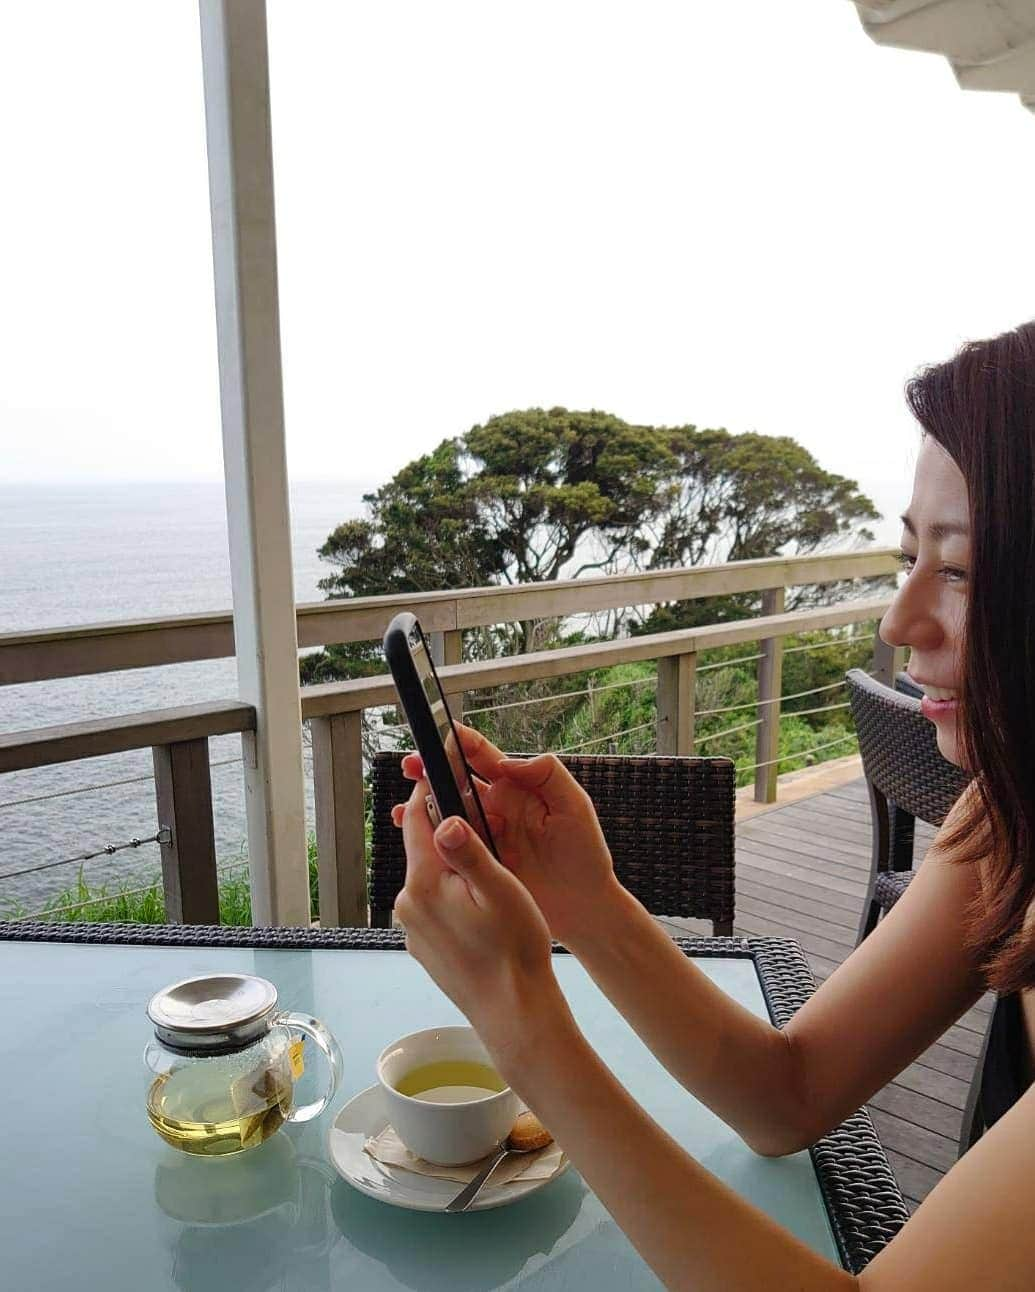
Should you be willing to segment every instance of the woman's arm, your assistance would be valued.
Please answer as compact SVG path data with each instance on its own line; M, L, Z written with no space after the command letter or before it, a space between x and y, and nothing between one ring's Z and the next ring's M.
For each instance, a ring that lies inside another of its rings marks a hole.
M663 1064L760 1154L780 1155L801 1150L834 1128L898 1074L982 996L981 978L962 944L964 911L975 890L975 870L951 861L935 846L904 896L877 928L821 986L781 1032L731 1000L685 957L648 913L629 895L610 903L567 944Z
M526 760L509 760L480 733L462 726L457 730L467 759L483 781L482 796L502 860L529 891L555 937L571 949L669 1070L734 1128L758 1151L778 1155L798 1146L803 1134L800 1082L794 1069L795 1056L783 1033L723 993L693 964L618 881L591 799L553 754ZM404 757L403 774L417 782L424 774L418 754ZM404 824L404 804L392 809L396 826Z
M782 1292L838 1292L859 1287L856 1278L832 1265L702 1167L646 1114L598 1057L574 1025L560 1010L546 1037L540 1030L537 1042L521 1055L511 1050L506 1063L508 1079L546 1125L550 1126L580 1174L667 1288L709 1292L738 1292L742 1289L778 1289Z
M888 1247L857 1278L832 1265L718 1180L677 1145L633 1100L585 1041L561 1004L555 1004L548 1027L541 1020L527 1049L518 1048L511 1037L505 1060L508 1079L556 1136L577 1169L667 1288L699 1292L822 1292L858 1288L862 1292L1029 1292L1035 1282L1035 1227L1031 1223L1032 1178L1035 1173L1035 1088L1024 1097L944 1178Z
M1030 1182L1035 1160L1035 1091L1030 1093L949 1173L892 1243L857 1278L826 1261L725 1186L688 1155L637 1105L588 1045L571 1016L551 966L549 929L525 888L492 858L470 829L453 818L432 835L421 784L404 814L409 871L397 906L413 954L474 1024L503 1075L549 1126L584 1178L668 1288L712 1292L824 1292L858 1288L865 1292L961 1292L983 1287L1005 1292L1031 1288L1035 1261L1035 1226L1030 1225Z
M981 980L962 945L964 910L977 891L975 866L952 863L937 844L895 910L824 984L782 1032L750 1012L713 985L708 976L679 951L658 924L617 881L592 803L562 764L550 754L523 761L508 760L478 732L459 729L466 756L490 785L485 796L504 861L531 893L555 937L566 944L670 1072L740 1134L759 1154L780 1155L803 1148L837 1125L905 1067L981 996ZM420 760L412 755L403 763L408 775L421 776ZM943 830L956 824L954 811Z
M597 922L566 944L665 1067L691 1092L733 1128L756 1153L777 1156L798 1150L808 1135L799 1055L787 1034L732 999L683 953L664 930L624 888L600 911Z

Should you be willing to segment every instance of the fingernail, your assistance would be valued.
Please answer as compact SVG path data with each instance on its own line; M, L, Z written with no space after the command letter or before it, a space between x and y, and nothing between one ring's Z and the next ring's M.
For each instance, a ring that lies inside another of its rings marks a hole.
M464 840L466 832L461 822L455 817L447 820L440 825L436 833L436 839L445 848L457 848Z

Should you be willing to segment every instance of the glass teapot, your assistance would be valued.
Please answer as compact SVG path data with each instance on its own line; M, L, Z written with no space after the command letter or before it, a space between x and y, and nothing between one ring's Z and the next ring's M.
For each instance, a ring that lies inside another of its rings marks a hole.
M341 1049L328 1030L316 1018L277 1010L277 990L271 982L256 976L229 973L195 977L169 986L152 996L146 1011L156 1030L143 1055L148 1072L147 1115L155 1131L173 1148L210 1157L236 1153L263 1143L287 1121L304 1122L322 1113L337 1089L342 1069ZM295 1107L294 1088L304 1069L304 1044L308 1037L322 1053L329 1073L324 1095L310 1103Z

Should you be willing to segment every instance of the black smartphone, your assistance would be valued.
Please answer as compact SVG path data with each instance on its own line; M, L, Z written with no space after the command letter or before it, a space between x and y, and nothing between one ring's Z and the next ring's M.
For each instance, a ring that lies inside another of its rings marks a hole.
M434 823L455 815L465 818L498 860L498 855L477 790L476 778L463 753L443 689L435 671L427 641L417 618L412 613L402 612L394 617L384 634L384 650L406 719L423 762L431 794L429 809Z

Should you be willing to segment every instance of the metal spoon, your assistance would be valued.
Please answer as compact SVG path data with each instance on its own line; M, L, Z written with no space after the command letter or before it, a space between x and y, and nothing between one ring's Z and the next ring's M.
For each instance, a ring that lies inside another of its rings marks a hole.
M445 1208L445 1212L458 1213L466 1211L471 1205L480 1191L504 1159L513 1154L525 1154L544 1148L552 1142L553 1136L531 1112L525 1112L520 1115L508 1136L478 1174Z

